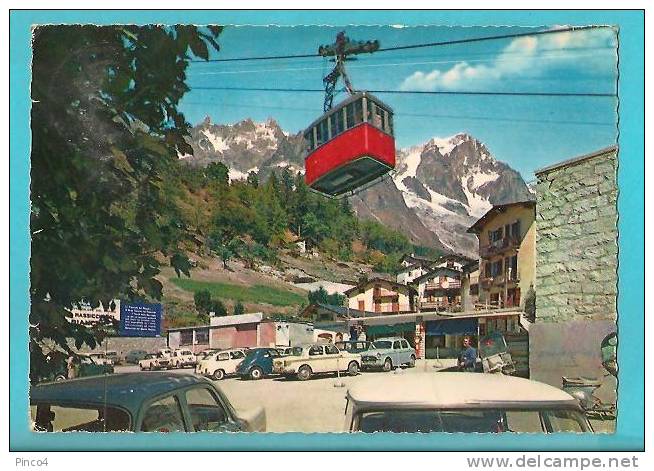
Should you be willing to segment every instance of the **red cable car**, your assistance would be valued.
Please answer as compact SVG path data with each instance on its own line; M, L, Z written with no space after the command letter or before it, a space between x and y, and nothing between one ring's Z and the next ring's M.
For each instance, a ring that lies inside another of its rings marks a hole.
M307 155L305 159L305 180L308 186L316 191L332 197L340 196L364 186L393 169L395 165L395 146L393 128L393 110L368 92L354 92L350 97L312 123L305 131L304 135L307 146Z

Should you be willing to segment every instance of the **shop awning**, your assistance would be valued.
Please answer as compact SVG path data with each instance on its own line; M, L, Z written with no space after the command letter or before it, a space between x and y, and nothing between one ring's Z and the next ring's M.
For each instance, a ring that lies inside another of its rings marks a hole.
M431 321L426 321L426 335L476 335L478 331L478 318L467 318L465 319L451 319Z
M368 336L377 336L386 335L401 334L405 332L415 332L415 323L398 323L400 324L382 325L371 325L366 327L366 332Z

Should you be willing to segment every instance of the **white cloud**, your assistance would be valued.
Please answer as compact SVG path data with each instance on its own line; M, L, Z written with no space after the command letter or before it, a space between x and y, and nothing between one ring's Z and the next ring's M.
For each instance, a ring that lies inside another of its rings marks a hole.
M455 90L472 86L479 88L486 84L527 75L532 76L541 74L556 67L567 66L596 70L615 65L615 51L592 49L604 47L615 48L617 44L616 32L610 28L576 32L568 32L539 36L529 36L516 38L494 58L462 61L445 70L435 69L429 72L417 71L406 78L400 86L401 90L410 90L431 91L439 89Z

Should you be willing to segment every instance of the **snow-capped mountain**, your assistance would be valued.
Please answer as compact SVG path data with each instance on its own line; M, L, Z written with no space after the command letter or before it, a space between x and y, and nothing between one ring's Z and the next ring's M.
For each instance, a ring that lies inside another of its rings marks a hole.
M194 149L194 156L185 155L179 157L195 165L205 166L214 161L221 161L230 168L230 178L235 179L245 178L250 171L258 173L265 178L272 169L287 167L294 172L303 171L303 162L302 155L304 142L301 135L290 135L284 132L274 120L270 118L263 123L256 123L249 119L231 125L213 124L207 116L201 124L192 128L190 143Z
M528 189L519 173L504 163L496 160L484 144L467 134L460 133L447 138L434 138L423 144L397 150L397 165L390 178L351 198L352 206L361 218L374 219L403 232L416 244L433 247L475 257L477 252L477 238L466 233L467 229L494 204L533 199L533 195ZM194 165L205 166L212 161L221 161L230 168L230 179L245 178L250 171L257 172L263 180L273 171L287 167L294 172L303 172L303 139L301 134L290 134L283 131L273 119L258 124L248 119L232 125L213 124L208 116L203 122L192 129L190 143L194 149L194 156L179 156L182 160Z
M494 158L484 144L463 132L447 138L434 138L422 145L398 150L396 168L393 178L395 185L401 192L406 205L413 210L429 230L436 234L444 246L452 251L473 255L477 247L477 237L465 233L466 229L495 204L524 200L533 198L519 173Z

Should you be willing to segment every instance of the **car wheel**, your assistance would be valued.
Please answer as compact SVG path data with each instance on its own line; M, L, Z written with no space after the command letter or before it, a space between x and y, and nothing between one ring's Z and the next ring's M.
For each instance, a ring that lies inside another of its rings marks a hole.
M54 379L55 382L60 382L65 380L68 378L64 375L62 374L58 374Z
M223 370L222 369L218 369L213 373L212 378L215 380L221 380L224 378L225 374Z
M355 361L351 361L348 366L347 371L350 376L354 376L358 374L359 370L359 367L357 362Z
M408 365L411 368L415 367L416 361L416 357L413 355L412 354L409 362Z
M144 371L146 369L142 366L144 365L139 365L140 371Z
M304 365L299 368L297 375L298 379L302 380L303 381L310 379L312 375L312 371L310 367L308 365Z
M386 358L383 365L383 371L387 372L392 370L393 364L392 366L392 362L390 358Z
M261 379L264 375L264 374L263 370L259 367L253 367L250 372L250 378L253 380L257 380Z

